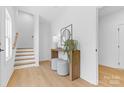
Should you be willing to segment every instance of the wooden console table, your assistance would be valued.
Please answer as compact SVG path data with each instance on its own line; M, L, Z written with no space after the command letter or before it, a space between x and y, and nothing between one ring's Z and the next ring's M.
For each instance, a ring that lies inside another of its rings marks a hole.
M69 77L71 81L72 79L72 81L78 78L80 78L80 50L74 50L76 51L72 51L71 55L71 59L69 63ZM55 49L51 49L51 58L58 58L58 54L59 50Z

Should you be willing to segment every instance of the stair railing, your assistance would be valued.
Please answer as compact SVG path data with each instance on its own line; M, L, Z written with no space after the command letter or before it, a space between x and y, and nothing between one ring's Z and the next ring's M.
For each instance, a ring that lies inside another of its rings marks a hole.
M19 37L19 32L17 32L15 38L13 45L13 49L15 49L17 44L17 41Z

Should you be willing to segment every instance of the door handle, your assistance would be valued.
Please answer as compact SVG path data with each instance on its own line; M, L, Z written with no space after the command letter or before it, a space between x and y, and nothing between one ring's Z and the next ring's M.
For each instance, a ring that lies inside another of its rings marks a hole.
M0 48L0 52L4 51L4 50Z
M33 38L34 38L33 34L32 37Z

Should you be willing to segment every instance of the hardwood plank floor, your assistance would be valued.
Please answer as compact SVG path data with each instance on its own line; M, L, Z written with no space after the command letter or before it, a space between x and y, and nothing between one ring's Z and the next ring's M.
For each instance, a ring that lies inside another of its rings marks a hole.
M122 69L112 68L105 66L100 65L99 68L99 86L104 86L108 87L106 86L113 87L124 87L124 70Z
M64 77L57 75L57 73L56 72L51 70L50 66L50 62L48 61L46 62L40 62L40 66L39 67L35 67L20 69L15 70L14 73L11 78L8 84L8 87L93 87L96 85L93 85L85 81L86 80L79 79L72 81L70 81L68 76ZM100 65L99 68L99 85L97 86L107 86L105 87L112 86L116 87L120 86L124 86L124 70L115 69L103 66Z
M81 79L73 80L75 81L70 81L68 76L64 77L57 75L56 71L52 71L50 67L50 62L40 62L40 66L39 67L35 67L20 69L15 70L14 73L11 78L8 84L8 87L32 87L30 86L34 87L32 86L37 87L87 87L85 86L89 87L94 85L90 84L87 82Z

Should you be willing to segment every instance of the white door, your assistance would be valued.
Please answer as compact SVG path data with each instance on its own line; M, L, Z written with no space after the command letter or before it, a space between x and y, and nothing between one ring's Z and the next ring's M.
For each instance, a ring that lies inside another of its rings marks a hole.
M7 86L7 84L13 71L14 67L13 68L14 63L14 59L12 62L13 57L12 56L13 51L12 53L13 49L12 51L12 22L11 17L9 11L6 7L0 7L0 86Z
M123 68L124 70L124 25L120 25L118 29L118 66L119 68Z
M5 20L4 22L4 8L3 7L1 8L0 6L0 51L1 49L0 54L0 86L4 86L5 85L5 81L4 77L6 72L5 73L5 69L4 66L6 65L5 62L6 64L5 59L5 37L4 24Z

